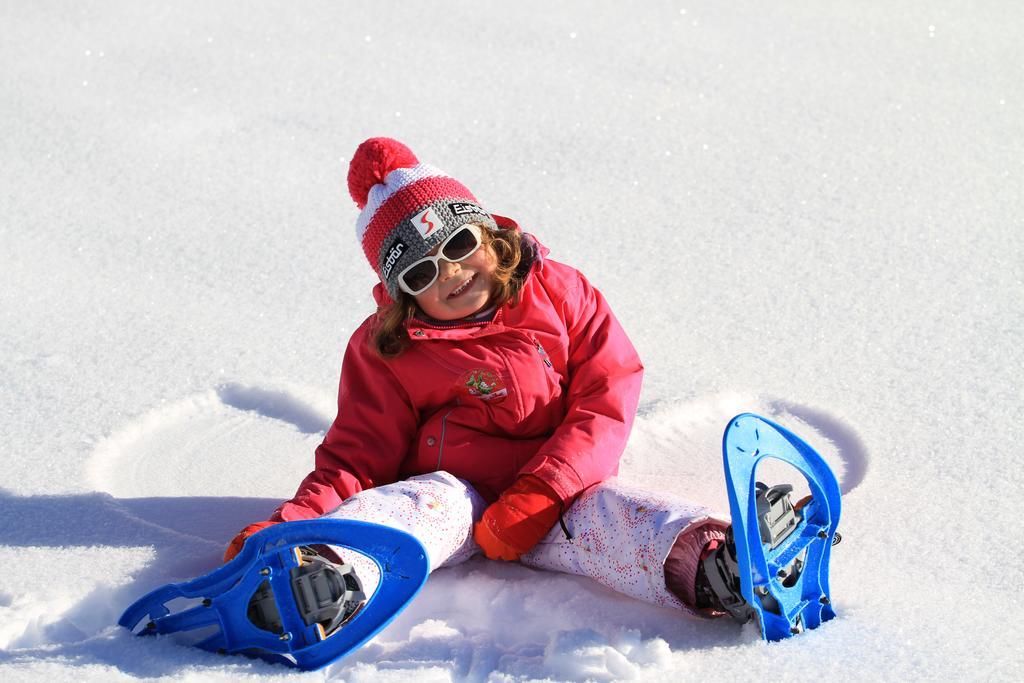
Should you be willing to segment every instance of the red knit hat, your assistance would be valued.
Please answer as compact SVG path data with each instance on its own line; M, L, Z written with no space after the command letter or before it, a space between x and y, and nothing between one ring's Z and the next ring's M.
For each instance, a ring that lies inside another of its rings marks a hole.
M408 147L394 139L379 137L366 140L357 149L350 163L348 175L349 192L361 211L356 227L358 237L368 260L381 279L393 300L397 300L399 292L397 275L407 266L425 255L459 227L468 223L478 223L496 231L497 227L492 216L480 207L475 197L465 186L438 169L420 162Z

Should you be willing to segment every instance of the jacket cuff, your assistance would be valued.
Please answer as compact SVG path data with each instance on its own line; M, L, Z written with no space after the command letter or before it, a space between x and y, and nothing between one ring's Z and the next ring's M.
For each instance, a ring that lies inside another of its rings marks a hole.
M283 522L298 521L317 518L319 516L315 511L305 507L297 505L290 501L284 503L271 515L269 519L276 522Z
M528 475L533 475L539 478L552 489L566 507L570 504L583 489L584 485L582 479L570 465L551 456L538 454L528 461L519 472L519 476Z

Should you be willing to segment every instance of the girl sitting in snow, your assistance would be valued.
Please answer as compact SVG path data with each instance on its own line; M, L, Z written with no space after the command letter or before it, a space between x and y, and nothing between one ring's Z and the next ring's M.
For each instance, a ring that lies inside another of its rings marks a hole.
M655 495L612 481L635 416L643 371L638 355L601 294L577 270L546 257L549 251L509 219L486 212L463 184L418 160L402 142L375 137L360 145L351 161L347 186L360 211L356 229L363 251L382 282L373 289L379 308L352 334L343 361L336 419L315 454L315 468L268 520L249 525L232 540L224 559L233 558L248 536L271 524L329 515L386 524L413 533L427 549L431 568L456 564L481 551L489 558L588 576L620 592L651 602L712 615L723 607L704 574L724 546L726 522L712 518L708 510L665 495Z

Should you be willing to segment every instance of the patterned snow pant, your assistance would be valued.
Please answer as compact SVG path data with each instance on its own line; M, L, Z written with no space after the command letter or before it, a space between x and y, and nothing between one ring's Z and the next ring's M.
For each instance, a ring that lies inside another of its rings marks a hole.
M533 550L519 558L523 565L589 577L614 590L653 604L674 607L694 614L693 587L700 551L711 539L723 539L728 523L705 508L676 498L625 485L613 478L582 493L562 517L571 539L558 524ZM360 492L348 499L327 517L372 522L407 531L417 538L427 550L431 569L459 564L482 552L472 537L473 523L481 518L487 503L468 483L446 472L436 472ZM353 565L368 595L380 581L377 567L369 558L338 548L345 561Z

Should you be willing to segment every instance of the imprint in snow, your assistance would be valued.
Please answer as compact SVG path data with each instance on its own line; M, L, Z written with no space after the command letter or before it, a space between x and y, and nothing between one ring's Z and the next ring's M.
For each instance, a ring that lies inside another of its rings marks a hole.
M312 454L331 421L332 398L288 389L230 384L156 408L119 428L95 447L87 467L92 488L121 498L226 495L286 499L312 466Z
M620 467L620 478L661 492L667 489L723 512L728 510L721 451L722 436L729 419L742 412L757 413L793 431L819 452L837 474L843 494L853 491L865 478L868 466L867 450L855 429L841 418L822 409L775 397L729 393L704 397L685 402L660 401L642 405ZM767 460L758 470L766 482L773 476L792 477L783 469L789 466ZM794 482L796 495L802 495L806 485L799 480Z

